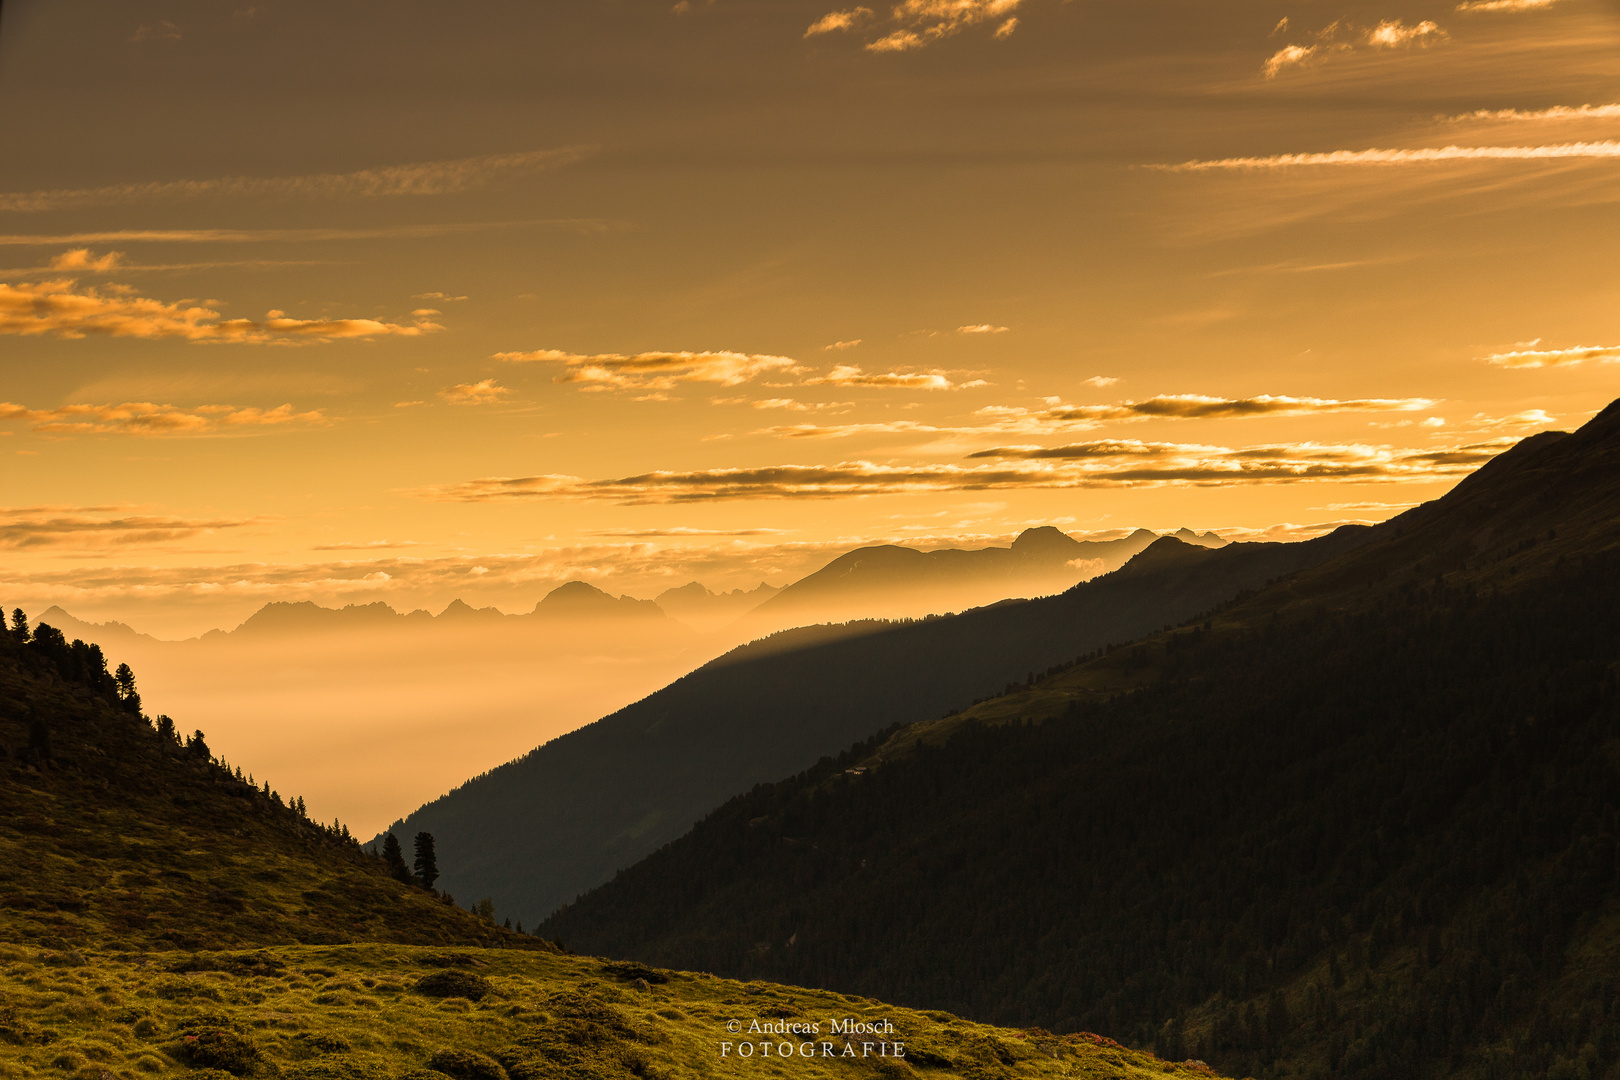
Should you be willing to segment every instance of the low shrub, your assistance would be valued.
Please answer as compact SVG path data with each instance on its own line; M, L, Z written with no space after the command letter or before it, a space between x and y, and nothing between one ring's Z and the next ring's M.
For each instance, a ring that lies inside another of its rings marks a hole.
M499 1063L484 1055L473 1051L454 1049L444 1049L435 1053L429 1061L430 1068L457 1080L506 1080L506 1073Z
M176 1055L194 1067L219 1069L238 1076L247 1075L259 1058L259 1051L252 1039L232 1029L209 1028L182 1037L175 1049Z
M430 997L445 998L459 997L474 1001L478 1001L493 992L493 986L483 977L471 972L453 969L435 972L420 979L413 988L416 992Z

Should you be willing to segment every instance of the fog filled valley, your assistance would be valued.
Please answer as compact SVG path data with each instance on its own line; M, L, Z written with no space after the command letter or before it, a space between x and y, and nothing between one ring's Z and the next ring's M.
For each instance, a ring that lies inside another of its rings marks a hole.
M845 633L871 632L870 620L915 618L1055 591L1119 566L1156 537L1144 529L1118 541L1077 541L1050 527L1028 530L1011 547L928 552L894 546L854 550L789 587L715 593L694 582L645 600L610 595L579 580L552 590L519 616L454 602L440 612L397 612L381 602L333 609L306 602L270 602L239 626L180 641L161 640L124 623L92 624L56 606L33 616L72 637L100 643L113 664L128 663L138 672L140 693L178 720L204 726L213 746L232 761L246 761L290 795L299 794L324 819L338 818L366 835L466 780L639 699L733 648L799 625L858 622ZM1212 533L1195 542L1220 544Z

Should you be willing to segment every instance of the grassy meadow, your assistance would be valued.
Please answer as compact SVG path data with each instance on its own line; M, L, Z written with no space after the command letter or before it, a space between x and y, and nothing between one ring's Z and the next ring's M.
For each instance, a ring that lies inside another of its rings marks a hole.
M832 992L736 981L547 952L355 944L189 953L41 952L0 945L0 1077L146 1078L284 1077L288 1080L503 1080L689 1077L1200 1077L1214 1075L1203 1065L1166 1063L1095 1036L1007 1030ZM725 1028L732 1019L742 1023L819 1023L816 1051L827 1043L837 1056L778 1060L775 1047L792 1036L732 1035ZM846 1056L844 1036L830 1033L830 1019L892 1023L893 1035L850 1035L853 1055L872 1038L905 1043L905 1058ZM771 1041L771 1056L739 1057L722 1043Z

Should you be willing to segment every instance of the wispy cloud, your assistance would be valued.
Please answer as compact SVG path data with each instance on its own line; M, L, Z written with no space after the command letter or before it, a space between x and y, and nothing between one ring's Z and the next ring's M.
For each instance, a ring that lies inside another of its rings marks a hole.
M58 234L0 234L0 246L44 246L146 243L286 243L384 239L416 239L527 227L556 228L584 234L594 234L622 230L629 227L625 222L609 219L531 219L502 222L448 223L360 228L240 229L128 229Z
M740 385L766 373L789 374L803 370L789 357L728 351L703 351L644 352L630 355L613 353L578 354L553 349L525 352L505 352L494 354L494 359L514 363L544 362L564 364L564 371L553 379L556 383L586 383L586 389L668 390L680 383L710 383L728 386Z
M809 26L804 33L805 38L837 31L847 31L874 17L874 12L868 8L859 6L847 10L830 12Z
M1459 426L1473 430L1485 431L1519 429L1533 427L1548 429L1557 423L1557 418L1540 409L1529 409L1501 417L1493 417L1483 413L1477 413Z
M325 424L329 419L319 410L296 412L290 403L269 409L228 405L209 405L188 407L142 402L130 402L114 405L73 404L52 409L31 409L11 402L0 402L0 422L24 421L36 432L56 435L79 434L186 435L213 434L224 430L279 426Z
M1518 122L1563 121L1569 120L1610 119L1620 117L1620 104L1607 104L1597 105L1585 104L1578 106L1558 106L1535 110L1506 109L1492 110L1476 110L1472 112L1444 117L1445 122L1455 123L1489 121Z
M439 302L455 302L468 300L470 298L465 295L452 295L436 291L434 292L428 292L412 295L412 299L431 300Z
M1505 438L1463 446L1418 450L1358 445L1288 444L1243 448L1114 440L1056 448L1001 447L971 456L1016 461L1017 465L939 465L899 466L860 460L817 466L793 465L651 473L609 480L591 480L565 475L487 478L408 492L419 497L441 501L478 502L547 499L603 500L632 505L756 499L821 499L877 495L1031 489L1117 488L1164 486L1236 486L1314 482L1433 482L1459 478L1513 445L1516 440Z
M1454 9L1460 12L1515 12L1546 9L1552 7L1558 0L1466 0Z
M863 46L866 50L879 53L908 51L921 48L975 25L1000 20L994 36L1001 40L1012 35L1018 20L1010 16L1021 0L903 0L891 9L891 31ZM817 22L817 26L850 13L834 12ZM829 25L828 29L846 29L855 23Z
M647 539L706 537L745 537L781 535L795 531L774 528L709 529L675 527L662 529L620 530L593 530L586 535L606 538Z
M68 339L97 335L153 339L176 338L196 342L263 343L396 336L417 336L443 328L421 316L409 325L362 318L338 319L295 319L278 310L271 310L263 320L225 319L215 310L186 301L171 303L132 295L130 290L115 285L103 291L93 287L79 288L75 279L58 279L29 284L0 284L0 334L26 335L54 335Z
M394 541L383 539L360 542L342 542L313 546L311 550L320 551L374 551L423 546L420 541Z
M1449 35L1433 21L1427 20L1409 25L1398 19L1389 19L1369 28L1360 28L1344 20L1337 20L1314 34L1316 42L1308 45L1288 44L1275 52L1262 64L1262 73L1268 80L1291 68L1311 67L1333 56L1367 48L1376 50L1393 48L1424 47L1446 40ZM1283 19L1271 33L1287 30L1287 20Z
M1432 148L1350 150L1197 160L1171 165L1157 165L1148 167L1178 172L1217 170L1256 170L1306 166L1391 165L1452 161L1511 160L1620 159L1620 141L1602 140L1534 146L1451 146Z
M862 339L858 338L845 341L838 341L824 347L824 351L842 351L857 347L862 343Z
M494 378L489 378L473 383L457 384L439 391L438 395L443 399L453 404L465 404L478 405L499 403L503 396L511 393L510 389L497 384Z
M1318 415L1365 412L1405 412L1425 409L1436 403L1429 399L1322 399L1267 395L1238 399L1193 395L1163 395L1152 398L1105 405L1072 405L1052 397L1044 408L992 405L975 410L976 424L938 425L902 420L826 425L809 424L777 425L754 433L794 439L828 439L862 435L946 435L976 437L1004 437L1011 434L1039 435L1086 430L1108 423L1145 421L1156 419L1216 419Z
M1140 401L1130 400L1108 405L1072 405L1050 400L1047 409L1034 410L1005 406L990 406L980 410L979 414L1008 421L1026 419L1062 424L1158 419L1206 419L1269 416L1295 416L1345 413L1417 411L1432 407L1436 401L1425 398L1379 399L1327 399L1281 395L1261 395L1245 398L1226 398L1195 394L1158 395Z
M1448 35L1435 22L1427 20L1411 25L1396 19L1383 21L1367 33L1366 40L1369 45L1378 48L1395 48L1418 44L1422 45L1445 39Z
M589 155L591 147L573 146L554 149L395 165L349 172L276 177L226 177L197 180L163 181L89 188L66 188L0 194L0 211L43 211L77 207L227 198L288 198L309 199L441 195L473 190L501 178L525 175L574 163Z
M114 251L101 256L96 256L87 248L75 248L54 257L48 263L49 269L59 271L75 271L101 273L108 273L127 261L122 253Z
M1590 361L1605 363L1620 362L1620 346L1575 346L1570 348L1551 350L1524 349L1492 354L1483 359L1498 366L1512 368L1542 368L1575 366Z
M778 410L800 412L835 410L839 411L846 410L852 406L853 402L808 403L789 398L770 398L746 402L757 410ZM735 403L747 400L745 399L731 399L727 400L715 399L714 404Z
M986 323L960 326L956 328L956 333L967 335L998 334L1008 332L1009 328L1005 326L1000 326Z
M949 374L944 371L867 373L856 365L839 364L826 374L801 380L803 385L821 385L850 388L891 388L925 390L951 390L989 385L982 380L959 382L953 381Z
M86 507L82 508L29 508L0 510L0 549L18 550L52 548L97 549L163 544L257 523L261 519L247 518L194 519L165 516L131 514L119 508Z
M954 427L943 427L910 421L883 421L835 425L800 424L796 425L778 425L762 429L753 433L786 438L841 438L856 435L870 434L887 435L899 434L920 435L977 433L985 429Z

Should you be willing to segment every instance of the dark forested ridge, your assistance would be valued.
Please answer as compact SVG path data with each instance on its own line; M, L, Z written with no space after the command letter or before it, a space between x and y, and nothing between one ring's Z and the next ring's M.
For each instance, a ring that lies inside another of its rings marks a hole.
M556 740L461 787L395 825L400 835L428 829L442 841L444 882L456 894L494 896L500 909L531 923L683 832L727 798L760 782L781 779L893 723L937 717L1101 646L1127 641L1352 548L1369 530L1347 527L1329 536L1300 544L1235 544L1213 550L1161 537L1123 568L1054 596L924 620L791 630L733 651L628 708Z
M0 632L0 941L54 949L188 949L300 943L333 944L357 941L474 945L498 942L543 949L538 939L504 932L424 888L393 881L381 861L365 853L344 827L309 821L300 799L284 798L267 782L261 787L212 756L201 730L184 737L168 717L145 718L134 675L126 666L110 674L99 646L72 641L45 623L32 628L20 616Z
M1612 407L1581 432L1526 444L1421 512L1383 527L1373 542L1174 632L1099 657L1049 682L1072 690L1062 715L1041 724L963 722L932 741L881 736L788 782L758 788L541 926L578 950L865 993L1010 1023L1101 1031L1176 1058L1190 1053L1234 1074L1327 1077L1612 1077L1620 1074L1620 902L1614 838L1620 829L1620 410ZM1090 692L1109 671L1151 672L1147 685L1125 692Z

